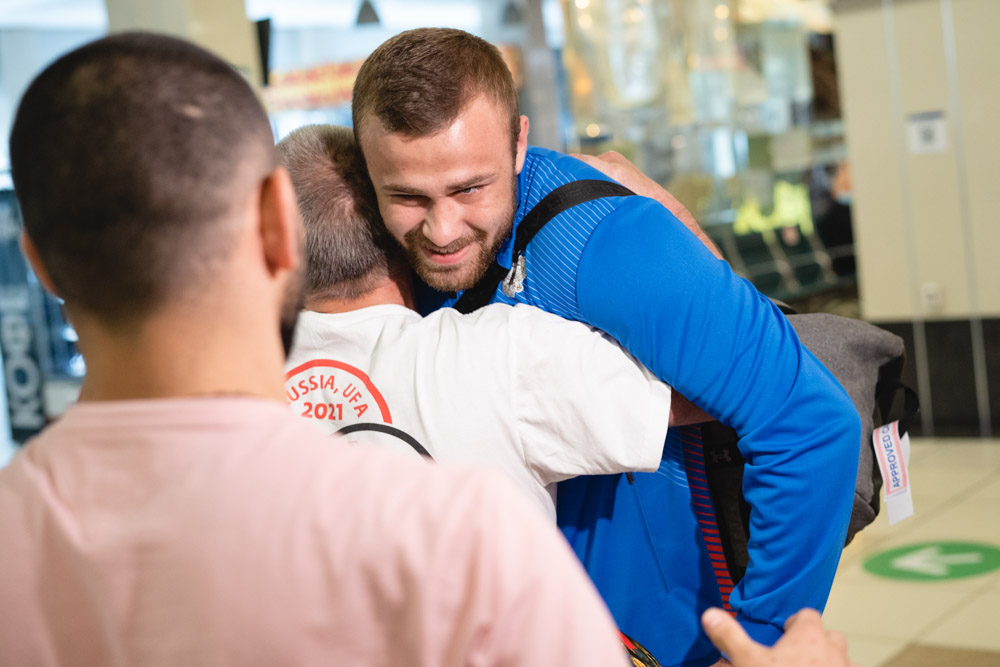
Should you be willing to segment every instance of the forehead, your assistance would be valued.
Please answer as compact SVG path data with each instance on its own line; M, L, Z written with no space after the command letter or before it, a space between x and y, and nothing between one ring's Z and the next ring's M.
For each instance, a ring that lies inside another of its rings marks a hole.
M389 132L376 119L371 119L361 127L360 142L372 180L377 188L394 184L425 188L460 181L469 174L510 169L513 159L511 150L510 129L506 115L496 103L480 95L467 105L452 122L433 134L418 136Z

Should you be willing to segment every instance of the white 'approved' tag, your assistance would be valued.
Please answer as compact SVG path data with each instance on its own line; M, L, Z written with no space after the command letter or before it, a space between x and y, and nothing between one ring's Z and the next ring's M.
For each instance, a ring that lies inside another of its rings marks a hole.
M892 525L912 515L913 511L911 488L908 469L910 454L910 444L908 434L899 437L898 420L875 429L873 433L873 445L882 476L889 524Z

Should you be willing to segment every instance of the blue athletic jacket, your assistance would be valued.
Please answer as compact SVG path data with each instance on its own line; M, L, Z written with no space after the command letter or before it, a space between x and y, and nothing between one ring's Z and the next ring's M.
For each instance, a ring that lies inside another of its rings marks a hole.
M578 478L558 485L558 525L585 566L622 630L646 646L663 665L709 665L720 657L701 630L698 617L705 608L729 603L751 636L769 645L778 639L786 617L803 607L824 608L843 545L855 486L860 434L860 420L846 392L824 366L800 343L791 326L770 301L711 254L673 215L653 200L634 196L606 198L582 204L555 217L527 244L524 290L511 299L497 289L494 302L525 303L605 330L662 379L740 435L739 448L746 458L743 493L751 507L748 565L744 579L732 591L727 584L707 494L701 487L700 446L697 429L671 429L657 473L635 473L633 485L624 475ZM572 180L607 177L570 156L531 147L519 177L515 224L551 190ZM424 288L419 293L424 311L453 304L455 298ZM497 253L502 266L511 266L511 239Z

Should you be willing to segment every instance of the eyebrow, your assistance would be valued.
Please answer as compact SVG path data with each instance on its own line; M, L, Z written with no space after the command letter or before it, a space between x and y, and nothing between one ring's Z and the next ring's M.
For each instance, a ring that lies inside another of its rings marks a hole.
M459 182L450 184L446 186L447 191L452 192L463 190L479 184L487 184L495 180L495 174L489 171L488 173L478 174ZM426 196L423 190L406 185L389 183L382 187L383 191L395 194L400 194L420 196Z
M417 189L402 185L390 184L386 184L381 189L386 192L394 194L421 195L424 193Z

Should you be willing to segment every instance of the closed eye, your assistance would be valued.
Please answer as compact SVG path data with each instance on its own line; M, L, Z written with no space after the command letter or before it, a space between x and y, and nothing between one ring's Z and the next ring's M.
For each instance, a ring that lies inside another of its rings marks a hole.
M425 198L424 196L415 194L403 193L389 194L390 199L395 203L401 204L414 205L421 204Z

